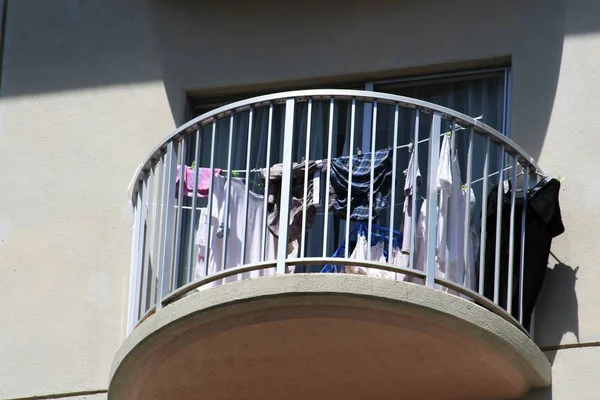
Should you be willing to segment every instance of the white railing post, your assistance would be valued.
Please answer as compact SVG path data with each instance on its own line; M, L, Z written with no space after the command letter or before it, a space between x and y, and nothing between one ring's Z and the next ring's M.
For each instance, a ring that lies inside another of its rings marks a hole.
M277 266L276 270L277 274L284 274L286 269L286 262L288 243L288 238L289 216L292 176L293 137L295 102L295 98L289 98L286 100L284 134L282 173L281 194L279 222L279 233L277 253Z
M171 291L176 290L178 278L183 270L182 268L180 273L180 267L184 258L181 253L182 243L182 227L183 205L183 199L184 195L183 188L185 184L185 176L186 162L185 162L187 136L186 136L181 139L178 153L179 159L180 178L177 196L177 206L175 232L173 264L173 275L172 284L170 289ZM193 178L197 181L196 174Z
M163 211L163 215L164 221L161 236L162 249L161 254L162 259L159 265L159 289L156 304L157 311L162 307L162 299L167 295L171 285L173 261L172 257L173 245L174 206L175 200L175 183L177 160L173 140L168 145L166 159L166 168L165 197Z
M436 249L438 203L437 186L437 169L439 161L441 126L441 115L437 112L433 114L431 128L429 146L429 152L428 175L427 181L428 187L427 194L427 209L426 266L426 285L433 289L435 281Z
M142 200L143 188L143 183L138 183L140 188L136 196L136 201L134 205L134 222L132 230L132 244L130 273L129 292L127 327L126 334L130 333L139 317L138 313L139 287L141 273L140 252L140 238L143 234L142 214L143 206Z

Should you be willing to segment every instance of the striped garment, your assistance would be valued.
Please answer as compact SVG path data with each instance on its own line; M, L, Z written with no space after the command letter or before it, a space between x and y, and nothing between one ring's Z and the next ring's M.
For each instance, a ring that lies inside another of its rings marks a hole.
M370 207L369 203L371 179L371 152L354 156L352 160L351 195L351 210L350 219L354 221L368 221ZM374 160L373 204L371 217L374 219L381 210L388 206L392 179L392 149L388 148L373 152ZM347 215L346 207L348 200L350 157L345 156L331 159L330 184L330 207L344 220Z

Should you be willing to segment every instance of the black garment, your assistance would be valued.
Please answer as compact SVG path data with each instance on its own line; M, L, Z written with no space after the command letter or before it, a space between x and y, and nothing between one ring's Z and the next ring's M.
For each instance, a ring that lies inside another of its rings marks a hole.
M525 242L523 296L523 326L529 330L532 313L545 276L552 239L564 232L559 203L560 182L555 179L545 178L529 191L526 205L527 209L525 233L526 237ZM497 206L497 186L495 186L488 197L485 262L484 294L488 299L493 300L494 296L495 253ZM507 303L511 196L509 192L503 195L501 230L499 304L506 310ZM517 320L519 316L519 297L522 211L524 207L524 198L517 198L515 206L513 278L513 300L510 312Z

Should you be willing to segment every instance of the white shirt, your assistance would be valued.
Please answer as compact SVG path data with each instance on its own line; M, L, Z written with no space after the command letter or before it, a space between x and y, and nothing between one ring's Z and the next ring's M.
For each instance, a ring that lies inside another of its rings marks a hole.
M436 277L446 279L474 290L476 289L475 256L478 250L479 238L473 222L474 220L475 196L472 189L469 197L470 217L469 247L466 261L464 256L465 224L465 208L467 200L466 191L461 188L461 176L460 167L457 156L450 153L450 136L445 136L443 140L436 177L436 182L439 193L439 201L437 213L436 256ZM427 201L424 201L418 216L416 234L415 269L425 271L426 245L426 219ZM439 289L447 291L446 288L436 285ZM421 279L411 279L421 283Z
M440 152L439 162L435 177L435 182L438 192L437 225L435 248L435 276L438 278L444 278L449 279L450 274L449 265L447 261L450 256L448 238L451 233L447 231L452 228L449 222L450 200L454 176L452 174L450 136L444 135ZM427 200L423 202L418 216L416 234L416 253L414 259L415 269L422 271L426 271L426 246L427 228L426 224L427 208ZM446 290L444 286L435 285L440 290ZM422 282L422 280L417 278L415 282ZM460 171L458 181L460 186Z
M476 201L475 195L472 188L468 197L465 189L460 186L460 167L457 156L454 156L452 162L452 171L453 181L459 183L452 185L450 201L450 232L448 237L449 241L450 265L450 280L460 284L472 290L476 290L476 280L475 259L479 244L479 236L474 223L474 213ZM467 251L467 258L465 259L464 247L465 243L465 229L466 207L468 201L470 209L469 233L469 245Z
M456 187L455 182L460 186L460 170L458 173L458 181L451 164L451 147L450 145L451 139L448 135L444 135L436 177L437 188L439 195L437 222L436 249L436 261L439 274L438 276L448 278L447 263L447 259L449 255L448 237L449 221L449 207L451 192Z

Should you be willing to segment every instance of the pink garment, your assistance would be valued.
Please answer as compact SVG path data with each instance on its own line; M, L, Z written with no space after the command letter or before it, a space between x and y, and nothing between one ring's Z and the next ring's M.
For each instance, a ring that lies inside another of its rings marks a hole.
M198 170L197 196L201 198L205 198L209 196L210 174L210 169L201 167ZM183 190L184 195L188 197L193 197L194 185L194 178L195 172L193 168L185 165L184 185ZM175 195L178 196L179 190L179 184L181 173L179 164L177 167L176 180L176 190ZM218 168L214 168L214 176L218 175L222 170Z

